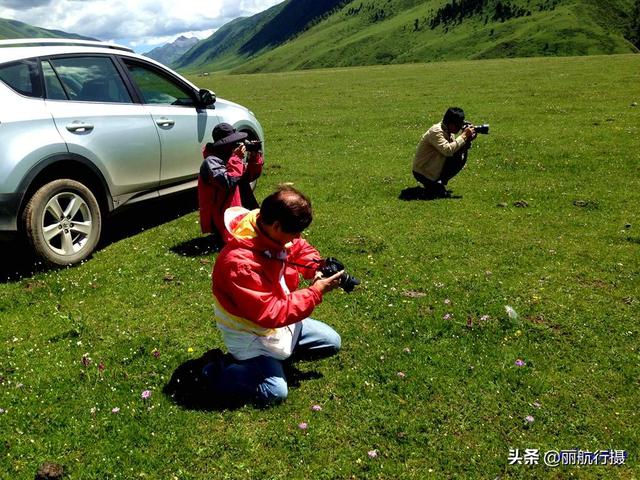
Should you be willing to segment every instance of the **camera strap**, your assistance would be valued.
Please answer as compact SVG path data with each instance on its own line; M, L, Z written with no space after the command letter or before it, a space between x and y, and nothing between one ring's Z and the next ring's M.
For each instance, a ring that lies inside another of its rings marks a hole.
M307 269L313 269L314 267L307 265L299 264L297 263L284 260L284 263L290 265ZM311 261L319 265L323 261L320 259L312 259Z
M274 256L269 250L264 250L253 248L249 249L259 254L265 258L271 260L279 261L287 265L308 269L314 269L315 267L294 262L290 261L285 258L283 258L278 255ZM311 261L319 265L322 263L322 259L311 259Z

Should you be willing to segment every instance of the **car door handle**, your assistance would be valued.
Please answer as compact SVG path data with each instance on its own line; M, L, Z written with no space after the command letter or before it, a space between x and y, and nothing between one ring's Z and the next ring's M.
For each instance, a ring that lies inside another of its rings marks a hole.
M174 125L175 123L175 121L171 119L165 118L161 118L157 120L156 119L156 124L161 127L169 127Z
M88 123L78 122L73 122L73 123L66 125L66 129L71 132L74 133L87 133L93 130L94 129L94 125Z

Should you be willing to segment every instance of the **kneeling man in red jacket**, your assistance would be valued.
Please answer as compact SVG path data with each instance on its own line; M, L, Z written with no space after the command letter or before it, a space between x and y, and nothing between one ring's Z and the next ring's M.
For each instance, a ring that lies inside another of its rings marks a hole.
M212 276L212 286L217 324L229 352L235 361L227 365L208 364L203 371L220 400L233 403L253 403L266 406L284 400L289 394L282 363L287 358L319 358L333 355L339 351L341 344L340 336L331 327L310 317L315 307L322 302L323 295L338 287L343 271L325 279L317 274L321 258L317 250L301 237L301 232L307 228L312 220L311 202L304 194L290 187L282 187L264 200L259 210L249 211L241 207L232 207L225 212L225 222L230 239L217 257ZM308 288L298 289L300 276L314 281Z

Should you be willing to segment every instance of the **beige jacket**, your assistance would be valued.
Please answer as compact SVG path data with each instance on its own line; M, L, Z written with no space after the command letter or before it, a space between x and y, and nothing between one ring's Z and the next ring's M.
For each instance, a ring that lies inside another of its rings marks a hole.
M416 172L421 174L433 181L437 181L440 177L446 157L452 157L465 143L465 138L461 135L455 138L453 134L449 132L445 125L441 122L434 125L423 135L418 145L412 169Z

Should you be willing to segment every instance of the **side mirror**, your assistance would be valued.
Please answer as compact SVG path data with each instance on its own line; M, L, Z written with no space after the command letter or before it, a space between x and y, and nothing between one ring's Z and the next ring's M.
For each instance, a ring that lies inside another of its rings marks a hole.
M210 90L204 89L200 89L198 93L198 95L200 103L203 107L207 107L213 105L216 101L216 97L215 93L211 92Z

